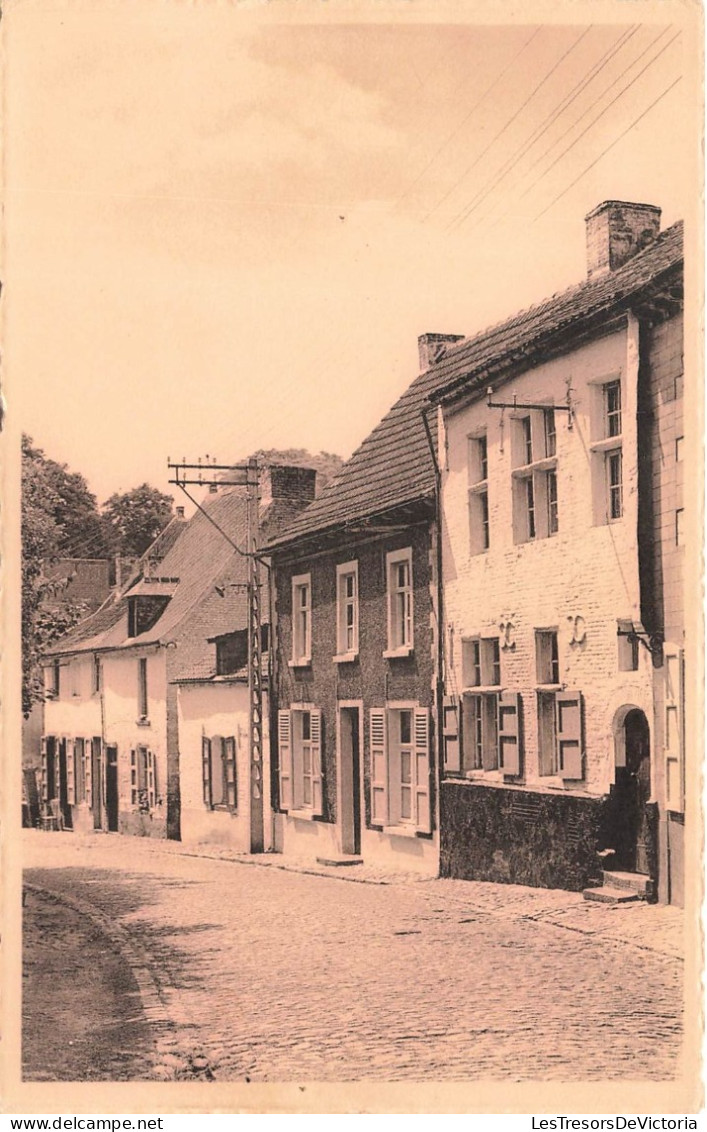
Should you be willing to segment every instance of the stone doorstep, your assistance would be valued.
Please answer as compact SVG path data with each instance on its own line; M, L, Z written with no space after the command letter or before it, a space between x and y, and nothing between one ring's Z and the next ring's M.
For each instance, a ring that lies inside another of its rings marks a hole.
M341 854L333 854L325 856L317 856L316 860L318 864L331 867L343 867L359 865L363 865L363 858L360 856Z
M633 891L644 898L648 898L654 895L654 881L649 875L622 871L603 870L603 881L605 886Z
M621 888L605 885L600 887L583 889L583 896L585 900L598 902L608 904L621 904L640 901L641 897L638 892L625 888Z

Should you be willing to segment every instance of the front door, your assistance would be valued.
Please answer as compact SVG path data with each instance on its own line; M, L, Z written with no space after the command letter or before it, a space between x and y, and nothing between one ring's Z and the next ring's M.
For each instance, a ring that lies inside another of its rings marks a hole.
M359 712L357 707L340 707L339 714L341 804L341 849L343 853L358 855L361 847L360 764Z
M118 815L119 811L118 794L118 752L116 746L107 746L106 751L106 806L108 830L112 832L118 832Z
M100 738L92 738L91 745L92 795L92 803L93 825L94 829L102 829L102 777L101 742Z
M72 829L72 816L68 798L68 776L67 753L67 739L61 739L59 745L58 776L58 787L56 795L58 799L61 819L64 828L68 829Z
M650 870L650 825L647 806L651 793L650 745L648 724L644 713L636 708L627 713L625 721L625 766L616 768L616 810L615 867L622 870L648 874Z

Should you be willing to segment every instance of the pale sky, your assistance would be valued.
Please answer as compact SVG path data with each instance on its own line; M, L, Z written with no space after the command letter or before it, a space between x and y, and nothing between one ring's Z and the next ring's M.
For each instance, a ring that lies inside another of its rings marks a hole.
M324 449L348 456L417 373L417 335L427 331L472 334L585 276L584 215L607 197L661 205L664 228L694 208L697 185L694 84L684 75L695 43L667 20L678 10L666 1L662 23L543 24L502 25L415 23L416 5L378 8L398 15L398 22L336 22L336 6L259 8L146 0L129 4L24 1L3 14L7 53L5 193L6 213L5 395L13 418L52 456L84 474L99 499L146 481L167 490L167 459L211 455L232 462L261 447ZM614 17L647 18L650 9L636 4L611 8ZM334 19L328 24L281 22L302 10Z

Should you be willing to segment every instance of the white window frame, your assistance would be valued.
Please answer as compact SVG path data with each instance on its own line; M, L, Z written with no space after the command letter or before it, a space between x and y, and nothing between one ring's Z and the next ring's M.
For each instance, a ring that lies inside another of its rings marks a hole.
M324 769L323 760L323 723L321 710L311 703L296 703L278 713L279 778L280 786L279 809L292 817L310 820L323 816ZM304 716L309 716L308 736L304 736Z
M389 658L410 656L414 648L414 599L412 547L403 549L389 552L386 556L387 624L387 636L388 646L382 656ZM399 588L393 584L395 569L402 563L406 564L408 573L408 583L405 587ZM395 599L398 595L403 595L403 612L399 622Z
M416 701L388 701L383 708L369 709L369 755L371 762L371 827L390 835L412 837L432 833L432 817L430 809L431 745L430 712ZM402 712L410 712L410 741L404 744L399 735ZM407 755L407 774L403 773L405 755ZM408 799L407 808L402 801L406 790ZM373 716L378 717L378 730L374 727Z
M488 441L486 431L469 435L467 439L469 543L469 552L471 556L484 553L490 548L490 537L488 483ZM484 447L482 456L482 443Z
M146 725L149 721L149 665L147 657L139 657L137 661L138 667L138 690L137 695L138 717L138 722ZM144 708L144 712L140 709Z
M311 573L292 576L292 656L289 667L308 666L311 662L312 622L312 594ZM301 592L306 592L307 598L305 604L301 604L299 600ZM303 633L299 623L302 612L305 616Z
M531 410L524 414L512 417L511 447L513 468L512 472L513 540L517 545L556 536L559 530L559 487L555 406L549 404L547 408ZM550 476L554 476L555 496L551 501ZM551 420L553 427L548 428Z
M590 446L592 469L593 523L597 525L605 525L622 521L625 516L623 452L623 416L625 412L625 392L622 374L618 372L605 375L590 382L592 399L591 406L591 434L593 438ZM619 409L609 412L609 392L614 386L619 388ZM617 484L612 485L612 459L619 456L621 476ZM618 489L620 504L620 513L612 516L612 502ZM610 433L611 418L617 415L621 431Z
M336 606L337 628L337 652L334 658L334 662L346 662L356 658L359 650L359 585L358 562L352 561L337 565L336 572L337 599ZM348 578L353 578L353 597L346 594L346 583ZM350 609L352 616L352 625L348 624L348 613ZM351 629L351 641L347 639Z

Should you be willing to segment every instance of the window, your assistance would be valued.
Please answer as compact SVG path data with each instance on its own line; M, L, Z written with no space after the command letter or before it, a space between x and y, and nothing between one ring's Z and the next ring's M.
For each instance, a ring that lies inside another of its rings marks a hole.
M619 377L596 385L593 395L592 434L592 479L594 523L601 524L620 520L624 513L622 449L622 386Z
M499 638L479 638L462 639L462 677L464 688L462 699L461 758L462 773L477 771L501 771L507 775L520 775L521 742L520 729L520 697L513 693L501 693L501 667Z
M580 692L538 690L538 733L540 774L544 776L558 776L565 780L579 780L583 778L582 722L582 698Z
M138 714L139 720L144 721L148 720L148 692L147 669L147 658L140 658L138 661Z
M413 602L412 579L412 549L407 549L390 553L386 556L387 576L388 622L388 648L384 654L386 656L408 655L413 649Z
M203 737L202 742L202 761L203 793L205 806L209 809L226 809L232 812L237 811L237 789L236 742L234 737L215 736L211 738Z
M369 723L371 782L371 825L411 834L431 832L430 792L430 739L428 710L412 704L400 704L371 709Z
M639 639L632 620L618 620L617 625L618 657L618 671L637 671L639 667Z
M560 684L558 637L556 630L540 630L535 632L536 652L536 666L537 684L544 686L556 686Z
M131 751L131 803L144 813L156 808L156 770L153 752L148 747L140 746Z
M167 595L143 595L128 597L128 638L135 637L147 631L155 625L171 600Z
M559 531L559 517L557 463L557 438L554 408L536 410L526 416L512 420L511 443L513 467L513 522L514 542L520 543L548 537Z
M58 699L60 696L60 665L59 661L55 661L44 669L45 681L45 693L48 698Z
M337 659L355 657L358 652L359 604L358 589L358 565L355 561L337 566Z
M305 665L311 662L311 574L292 577L292 620L293 624L292 639L292 665Z
M478 554L488 549L490 544L488 490L488 461L487 438L485 434L480 436L470 437L468 443L468 495L470 554Z
M462 642L462 677L465 688L474 687L499 687L501 682L500 655L500 646L498 638L464 638Z
M248 643L246 629L223 635L215 639L216 647L216 675L229 675L235 673L244 668L247 663Z
M669 811L681 813L684 809L685 777L684 760L684 655L683 651L667 643L664 650L665 702L664 706L663 739L665 762L666 804Z
M278 712L279 787L280 809L309 817L321 816L323 811L322 736L321 712L313 707L304 706Z

